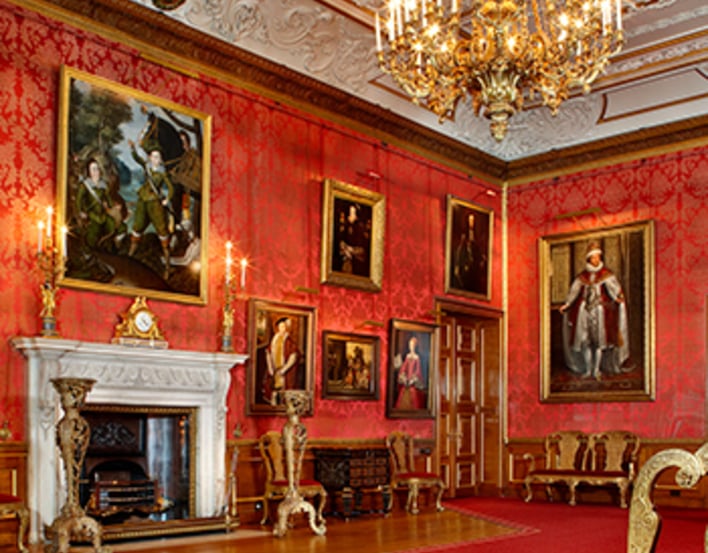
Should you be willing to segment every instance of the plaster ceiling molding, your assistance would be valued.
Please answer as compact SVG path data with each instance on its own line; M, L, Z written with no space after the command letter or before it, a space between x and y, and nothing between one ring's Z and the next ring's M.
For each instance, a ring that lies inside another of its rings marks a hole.
M664 48L658 49L654 49L642 54L615 61L608 66L606 73L609 76L626 73L630 73L638 70L674 62L675 60L701 54L708 49L708 35L697 37L693 40L671 44Z
M689 21L708 16L708 4L694 9L672 14L668 17L656 18L646 23L635 26L628 24L625 30L625 34L628 44L631 44L631 39L645 34L648 34L667 29ZM629 23L632 20L631 15L627 17ZM660 8L665 6L656 6Z
M189 26L230 43L237 43L249 38L262 44L267 43L266 20L258 0L192 0L181 8L169 13L169 17L176 19ZM149 6L148 0L132 0L136 3Z
M194 29L281 64L289 68L354 94L360 94L367 88L369 79L378 72L374 53L375 47L371 30L315 1L273 0L191 0L176 10L165 12L156 8L151 0L131 0L136 3L160 12L189 26Z
M544 106L537 106L518 113L510 121L509 132L506 138L500 144L489 133L487 118L476 116L470 107L459 108L456 115L457 128L465 129L457 138L506 161L542 153L554 149L560 149L584 140L592 131L601 115L603 107L602 95L596 94L572 98L564 102L563 107L556 116L552 115L549 109Z
M368 86L369 75L375 71L374 45L370 33L362 31L361 26L342 16L321 6L305 6L284 0L279 0L269 13L269 36L273 44L284 51L289 52L302 60L302 69L319 80L334 82L337 87L360 92Z
M708 47L708 4L703 0L623 0L626 42L621 53L613 58L588 95L575 90L561 107L556 117L532 100L511 119L510 131L502 143L497 143L489 134L487 118L474 114L467 98L461 102L452 120L440 123L433 113L415 104L377 65L372 14L381 8L384 0L188 0L175 9L159 10L157 0L130 0L192 29L332 88L334 98L341 92L364 100L363 111L376 114L365 123L406 143L413 128L421 128L414 142L420 148L420 140L438 144L453 141L503 162L518 161L524 157L586 143L591 147L602 149L601 141L667 124L681 124L695 119L702 111L708 96L708 83L704 69ZM676 87L682 86L689 68L694 71L691 94L669 103L654 102L626 117L609 123L601 118L607 100L615 91L627 95L626 89L665 75L678 79ZM377 115L380 109L406 122L392 122ZM340 101L326 106L335 113L350 117L339 109ZM469 12L469 0L460 0L460 4ZM352 120L361 124L361 113L355 113ZM456 149L453 159L458 163L460 155ZM432 146L439 153L440 146Z

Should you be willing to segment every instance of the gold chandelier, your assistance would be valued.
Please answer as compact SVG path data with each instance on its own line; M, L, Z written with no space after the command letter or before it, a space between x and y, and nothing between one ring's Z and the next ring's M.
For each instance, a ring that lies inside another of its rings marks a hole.
M532 100L537 94L554 116L573 88L580 87L586 92L608 63L610 57L621 49L623 42L622 19L622 0L451 0L388 0L375 18L378 64L413 100L434 112L441 121L452 117L459 101L469 94L476 115L484 107L483 113L490 121L490 130L496 140L501 141L506 134L510 117L522 108L525 96Z

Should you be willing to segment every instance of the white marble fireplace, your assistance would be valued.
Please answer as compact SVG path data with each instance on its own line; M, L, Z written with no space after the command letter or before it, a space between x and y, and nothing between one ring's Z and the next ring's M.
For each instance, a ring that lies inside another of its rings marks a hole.
M238 354L213 353L166 349L157 349L39 337L20 337L12 340L12 345L25 356L27 363L26 371L28 455L28 503L31 513L30 543L40 543L44 526L51 524L66 498L62 462L56 446L55 425L62 415L58 396L49 380L56 377L78 377L95 379L96 383L87 397L87 403L138 406L197 408L196 479L196 517L214 516L220 509L220 485L225 478L226 416L225 400L230 384L230 368L245 362L246 356Z

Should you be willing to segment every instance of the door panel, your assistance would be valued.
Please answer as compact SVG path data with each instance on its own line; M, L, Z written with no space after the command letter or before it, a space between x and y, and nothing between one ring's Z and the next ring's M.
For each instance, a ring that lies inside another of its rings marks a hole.
M439 402L437 425L437 437L440 472L445 475L448 497L466 496L476 494L499 494L503 472L501 466L502 452L501 387L501 321L499 317L487 317L473 316L462 313L448 314L440 319Z

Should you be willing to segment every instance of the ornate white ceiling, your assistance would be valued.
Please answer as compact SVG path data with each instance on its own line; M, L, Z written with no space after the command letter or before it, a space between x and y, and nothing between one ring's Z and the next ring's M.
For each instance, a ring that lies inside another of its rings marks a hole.
M186 0L177 9L165 10L156 7L180 3L149 0L131 0L202 32L358 97L502 160L509 161L678 121L708 113L708 3L704 0L625 0L625 47L594 86L591 94L575 96L564 103L555 118L547 108L530 106L511 120L509 135L498 144L489 134L487 121L474 115L469 104L458 106L455 120L440 124L435 115L411 103L379 69L376 63L373 30L373 11L382 0Z

